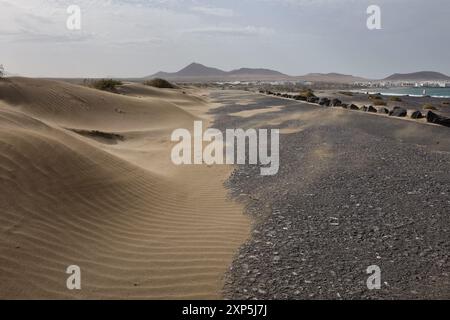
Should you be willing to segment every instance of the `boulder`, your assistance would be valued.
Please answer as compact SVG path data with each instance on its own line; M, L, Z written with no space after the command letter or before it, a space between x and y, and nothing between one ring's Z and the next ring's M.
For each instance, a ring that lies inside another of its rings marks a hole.
M355 110L360 110L359 107L353 104L351 104L348 108L348 109Z
M389 114L389 110L387 108L383 107L379 108L378 109L378 113L385 114Z
M395 106L389 113L390 116L401 117L406 117L407 115L407 110L401 107Z
M442 125L448 127L450 127L450 118L444 117L437 114L431 111L430 110L427 114L427 121L431 123Z
M372 113L376 113L377 111L377 109L370 105L369 107L368 105L368 110L367 111Z
M319 105L326 106L330 106L331 101L328 98L324 97L325 98L321 98L319 102Z
M293 97L295 100L306 101L306 97L301 95L296 95Z
M340 99L335 98L331 100L331 106L336 107L338 107L342 105L342 101L338 100Z
M341 106L342 108L347 109L348 108L348 104L343 103L342 105L341 103Z
M313 103L317 103L319 102L319 98L314 96L315 97L308 97L307 100L308 102Z
M423 113L422 115L421 111L414 111L411 116L412 119L420 119L424 118Z

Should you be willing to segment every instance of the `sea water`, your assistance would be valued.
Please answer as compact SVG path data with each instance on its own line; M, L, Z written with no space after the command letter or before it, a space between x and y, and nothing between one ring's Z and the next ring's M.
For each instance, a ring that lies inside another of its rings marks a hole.
M412 87L401 87L397 88L371 88L366 90L364 89L358 91L364 93L368 92L371 94L380 94L388 96L404 96L408 95L414 97L418 97L429 96L437 98L450 98L450 88L434 88Z

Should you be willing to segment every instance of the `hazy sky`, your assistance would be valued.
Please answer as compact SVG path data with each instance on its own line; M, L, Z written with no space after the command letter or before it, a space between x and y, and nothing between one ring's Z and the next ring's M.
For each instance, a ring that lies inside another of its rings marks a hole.
M29 76L73 77L116 76L131 77L149 75L161 70L173 72L194 61L226 70L242 67L259 67L272 68L291 75L300 75L311 72L337 72L375 78L384 77L391 73L430 70L450 73L450 0L198 0L0 0L0 62L11 73ZM369 30L366 25L368 5L380 5L382 30ZM66 26L68 7L74 4L81 8L81 30L69 30Z

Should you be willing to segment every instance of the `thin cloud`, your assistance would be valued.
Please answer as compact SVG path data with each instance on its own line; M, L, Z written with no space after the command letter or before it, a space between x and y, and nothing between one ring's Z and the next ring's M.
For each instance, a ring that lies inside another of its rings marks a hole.
M110 45L117 46L134 46L138 47L147 46L158 45L164 43L164 40L160 38L144 38L142 39L133 39L118 41L111 42Z
M197 6L199 7L192 7L191 10L192 11L207 15L222 17L233 17L234 15L234 11L230 9L225 8L209 7L201 7Z
M276 32L272 29L263 27L247 26L245 27L211 27L197 28L191 29L184 31L187 33L202 34L214 36L217 35L242 36L269 36L274 34Z
M43 43L53 43L51 44L65 43L84 42L93 39L93 35L80 33L81 34L54 34L38 33L22 32L19 34L13 34L14 38L10 38L9 41L13 41L17 43L24 42L33 42L42 44Z

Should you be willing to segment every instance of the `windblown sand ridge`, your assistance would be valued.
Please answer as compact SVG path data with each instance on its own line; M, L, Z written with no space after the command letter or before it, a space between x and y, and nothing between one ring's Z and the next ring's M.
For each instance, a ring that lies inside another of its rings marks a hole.
M133 84L124 86L121 96L61 82L16 78L0 81L0 298L219 298L224 274L237 248L248 235L248 220L243 215L240 206L227 200L227 194L222 184L230 172L229 167L176 167L170 161L170 132L177 127L190 128L194 119L208 110L208 104L198 98L172 90L161 90ZM69 291L66 287L66 267L74 264L80 266L82 273L82 291ZM124 137L113 144L76 133L73 129L104 133L104 140L112 134Z

